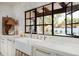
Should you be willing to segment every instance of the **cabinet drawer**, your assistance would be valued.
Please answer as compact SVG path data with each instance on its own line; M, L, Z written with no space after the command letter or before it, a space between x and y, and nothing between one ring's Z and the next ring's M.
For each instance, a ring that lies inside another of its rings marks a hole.
M55 56L57 54L46 51L38 49L36 49L35 54L37 56L51 56L51 55Z
M50 49L46 50L48 49L41 47L42 48L37 47L32 47L32 52L33 56L56 56L56 54L55 53L50 51Z

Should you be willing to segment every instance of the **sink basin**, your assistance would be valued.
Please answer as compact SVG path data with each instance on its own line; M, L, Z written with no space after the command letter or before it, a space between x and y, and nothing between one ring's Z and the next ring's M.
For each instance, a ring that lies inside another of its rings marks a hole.
M30 39L28 38L16 38L15 43L15 48L18 49L23 52L28 53L26 54L31 55L31 48Z

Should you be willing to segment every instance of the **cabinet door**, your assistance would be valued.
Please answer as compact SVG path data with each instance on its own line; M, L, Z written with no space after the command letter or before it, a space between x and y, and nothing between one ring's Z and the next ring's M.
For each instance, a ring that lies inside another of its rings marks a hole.
M1 39L1 54L3 55L7 55L7 44L6 39Z
M6 55L10 56L14 56L15 54L14 45L14 41L9 39L8 40L7 42L8 46L7 45L8 54Z
M3 51L4 53L4 42L2 38L1 40L1 54L4 55Z
M13 40L5 39L1 39L0 42L1 49L0 50L2 55L7 56L14 56L15 54L14 41Z
M11 55L14 56L15 56L15 41L13 39L11 42Z
M11 46L10 48L11 44L9 39L7 39L7 48L8 54L6 55L10 56L11 52Z
M4 49L4 51L3 52L6 57L8 52L7 49L7 39L4 39L4 45L3 43Z

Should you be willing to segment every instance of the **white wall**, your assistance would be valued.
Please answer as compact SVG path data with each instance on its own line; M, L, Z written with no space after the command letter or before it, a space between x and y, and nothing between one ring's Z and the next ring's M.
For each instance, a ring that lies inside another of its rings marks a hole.
M17 20L19 20L19 33L22 32L24 32L24 17L25 19L24 15L24 11L26 11L40 6L46 4L50 2L9 2L11 3L7 2L0 2L0 33L3 33L1 32L2 28L2 15L4 17L8 15L10 17L12 17L16 19Z
M13 17L13 15L12 11L12 9L13 11L12 6L4 4L0 4L0 35L2 32L2 17L8 16Z

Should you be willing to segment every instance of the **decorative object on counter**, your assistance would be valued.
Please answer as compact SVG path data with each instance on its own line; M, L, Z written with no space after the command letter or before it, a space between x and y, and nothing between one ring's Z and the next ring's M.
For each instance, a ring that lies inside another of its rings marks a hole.
M14 29L17 28L14 26L18 25L18 21L17 21L11 17L7 17L9 16L5 17L2 17L2 34L5 35L15 35L17 33L14 33L18 31Z

